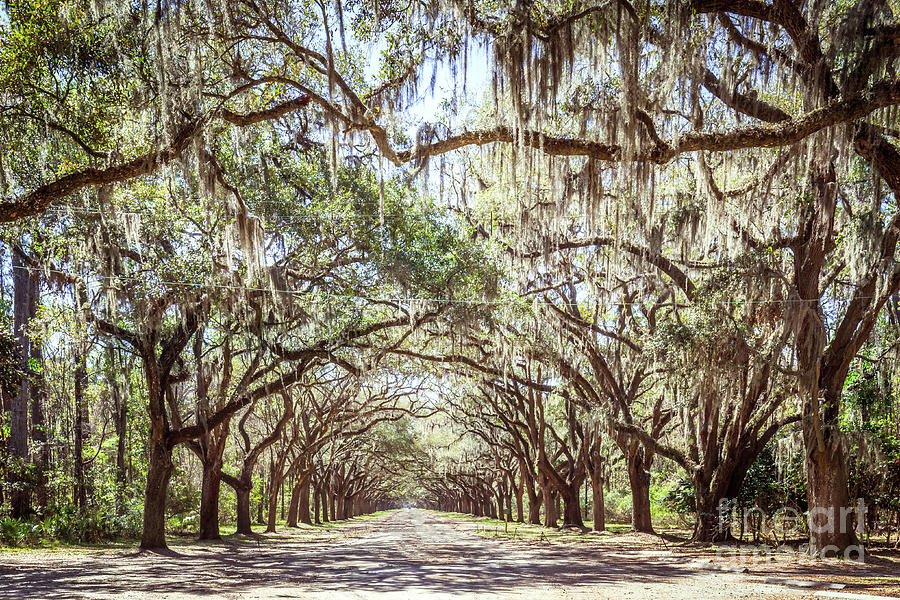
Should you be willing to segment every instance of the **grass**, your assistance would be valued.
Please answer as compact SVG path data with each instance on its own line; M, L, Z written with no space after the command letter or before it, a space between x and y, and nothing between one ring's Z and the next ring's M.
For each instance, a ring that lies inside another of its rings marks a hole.
M481 517L460 513L439 513L455 519L476 523L475 532L488 537L498 537L515 538L527 540L541 540L578 542L596 539L597 534L590 534L574 528L553 528L516 522L508 522L488 517ZM607 528L612 534L620 534L628 531L629 525L611 524ZM588 521L584 524L589 528L592 522Z
M605 533L598 533L590 531L593 522L585 520L586 529L545 527L541 525L532 525L516 522L508 522L487 517L476 517L471 514L432 512L474 524L474 532L482 536L527 541L542 541L578 544L582 543L613 542L629 540L633 543L634 537L623 537L631 533L630 523L607 523ZM677 528L659 528L656 533L671 537L688 539L691 533L689 530Z

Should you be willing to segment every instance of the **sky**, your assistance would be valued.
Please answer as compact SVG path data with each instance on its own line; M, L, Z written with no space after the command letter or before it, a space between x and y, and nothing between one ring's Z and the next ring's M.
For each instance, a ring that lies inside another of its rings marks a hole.
M452 99L458 90L459 112L452 125L464 122L474 108L482 104L486 99L492 77L490 71L489 57L490 48L483 44L472 41L469 48L466 71L463 75L461 60L458 65L456 81L453 76L451 66L446 63L428 63L421 76L417 100L403 111L410 121L406 134L413 138L419 126L423 123L437 123L446 115L446 111L442 104ZM370 61L366 65L365 75L369 81L377 81L377 73L379 69L382 45L377 44L369 50ZM465 99L461 96L463 77L465 75ZM433 75L435 84L433 90L430 84Z

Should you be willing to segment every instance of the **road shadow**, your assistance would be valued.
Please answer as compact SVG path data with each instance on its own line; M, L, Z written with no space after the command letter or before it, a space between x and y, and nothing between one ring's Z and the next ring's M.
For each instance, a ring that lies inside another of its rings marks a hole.
M697 573L685 564L655 564L651 559L623 556L621 552L565 547L522 549L495 543L474 534L463 533L420 511L403 511L392 516L367 535L338 543L286 543L258 546L255 542L184 548L169 555L144 553L75 557L67 564L20 564L0 570L0 600L21 600L35 598L73 599L99 595L113 597L127 593L153 596L161 593L206 596L238 593L260 587L287 586L307 590L327 589L331 593L366 591L413 595L425 592L456 594L506 594L533 587L551 585L566 588L632 582L658 585Z

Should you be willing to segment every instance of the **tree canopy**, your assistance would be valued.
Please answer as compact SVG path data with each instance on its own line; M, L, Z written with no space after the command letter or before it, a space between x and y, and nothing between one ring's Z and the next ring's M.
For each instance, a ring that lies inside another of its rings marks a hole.
M163 547L174 478L196 457L200 537L218 537L220 481L234 491L236 528L248 534L254 502L274 530L280 489L292 491L288 523L318 518L321 503L332 517L413 500L452 510L511 515L515 498L518 519L584 527L582 489L591 488L592 527L605 527L604 491L626 490L632 528L651 533L660 484L677 496L687 488L696 541L722 541L733 536L730 503L785 504L806 512L812 552L855 547L861 530L820 527L867 497L871 529L897 515L896 332L900 273L895 255L900 234L899 5L890 1L745 0L441 2L240 0L122 3L99 0L7 0L0 11L0 211L7 251L3 301L19 353L3 370L4 510L19 519L67 503L50 474L72 476L78 510L102 506L100 480L111 487L108 509L123 516L129 497L140 503L143 547ZM104 478L84 455L91 444L115 466ZM774 465L779 489L766 486L764 465ZM68 424L45 417L61 411L74 415Z

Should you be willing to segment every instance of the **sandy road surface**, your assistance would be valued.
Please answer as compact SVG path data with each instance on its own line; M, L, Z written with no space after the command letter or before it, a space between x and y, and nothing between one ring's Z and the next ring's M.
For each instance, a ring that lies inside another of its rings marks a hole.
M173 556L113 553L87 556L50 554L39 556L0 554L0 600L97 598L125 600L152 598L192 599L311 598L399 598L538 598L542 600L577 598L651 598L673 600L692 598L779 598L795 592L749 580L740 574L701 571L687 565L663 562L659 552L603 552L555 547L538 549L513 547L455 529L449 520L425 511L402 510L374 523L365 534L339 542L319 543L242 544L181 549Z

